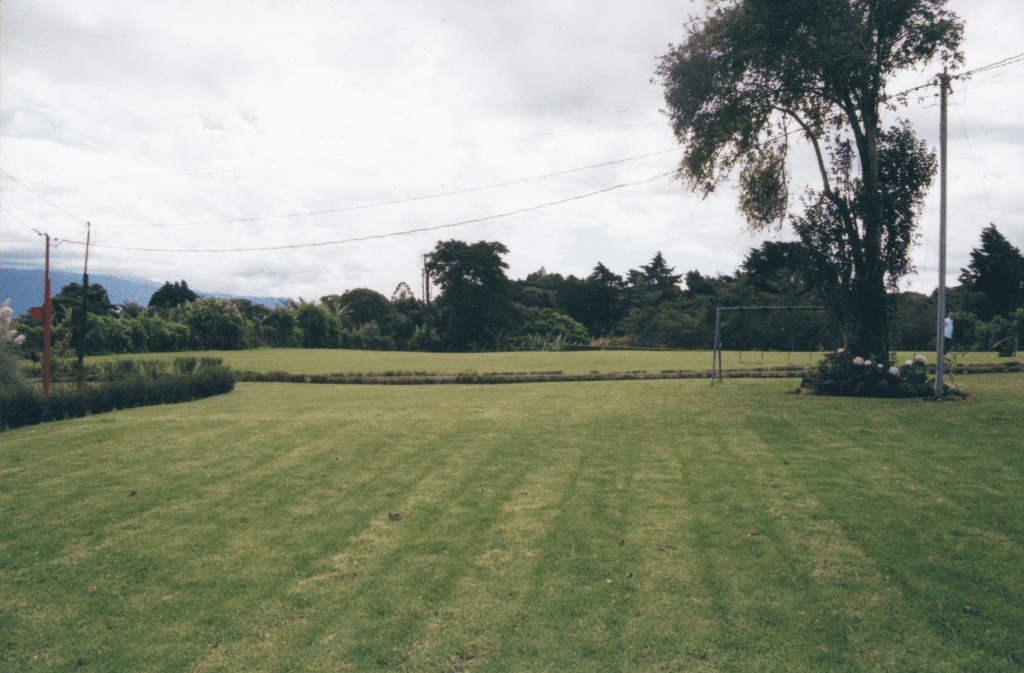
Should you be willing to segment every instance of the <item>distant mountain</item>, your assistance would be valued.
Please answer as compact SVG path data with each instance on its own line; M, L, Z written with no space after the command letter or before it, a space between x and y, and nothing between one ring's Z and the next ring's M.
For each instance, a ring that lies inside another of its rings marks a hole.
M22 269L0 268L0 303L10 297L11 307L15 314L27 313L30 307L42 305L44 292L44 271L40 269ZM89 284L98 283L106 289L112 303L116 305L133 300L144 306L148 305L151 295L164 284L143 279L118 277L98 274L89 274ZM81 283L83 276L79 273L67 272L50 269L51 296L56 295L66 285L73 282ZM190 287L198 296L210 296L248 299L254 303L272 307L284 298L245 296L240 297L223 293L205 293ZM181 279L168 279L173 283Z

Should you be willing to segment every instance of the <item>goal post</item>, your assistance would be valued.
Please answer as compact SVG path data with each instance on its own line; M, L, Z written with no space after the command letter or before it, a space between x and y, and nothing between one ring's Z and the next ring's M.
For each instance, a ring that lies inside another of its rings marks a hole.
M806 310L817 311L826 310L826 307L816 306L784 306L752 307L748 306L746 307L718 307L716 313L711 376L711 384L714 385L716 376L716 361L717 363L717 376L720 382L722 378L721 320L722 311L763 311L786 310Z

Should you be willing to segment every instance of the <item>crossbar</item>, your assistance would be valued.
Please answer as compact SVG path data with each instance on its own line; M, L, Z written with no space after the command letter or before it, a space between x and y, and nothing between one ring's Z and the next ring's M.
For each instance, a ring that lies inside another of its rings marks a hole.
M722 311L739 310L826 310L826 307L816 306L748 306L746 307L718 307L716 313L716 320L712 366L711 375L711 385L714 385L716 374L715 375L716 360L717 358L718 376L720 382L722 379L722 369L720 335L720 320Z

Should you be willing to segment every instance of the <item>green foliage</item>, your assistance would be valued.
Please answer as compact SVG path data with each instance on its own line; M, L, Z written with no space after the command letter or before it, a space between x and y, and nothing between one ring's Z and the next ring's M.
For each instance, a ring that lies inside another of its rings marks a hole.
M500 258L509 251L502 243L481 241L471 245L461 241L451 240L446 242L438 242L433 252L428 255L426 268L432 279L441 289L442 293L436 302L438 331L447 348L460 351L499 348L502 340L515 328L518 316L512 302L512 287L504 271L509 266Z
M51 307L55 316L70 316L73 310L80 309L82 302L82 285L73 282L64 286L58 294L51 298ZM91 283L86 298L86 309L89 314L104 316L108 316L117 312L117 308L111 302L105 288L100 283Z
M144 307L135 300L129 300L117 306L117 309L120 317L124 318L135 319L146 312L146 307Z
M822 360L818 365L810 370L801 385L818 395L897 398L912 397L929 397L934 395L934 389L927 384L927 367L923 356L906 362L900 367L891 366L886 360L878 361L853 356L850 352L842 351Z
M265 344L274 347L292 347L296 345L295 338L295 328L296 324L295 309L288 307L276 307L262 320L260 331L260 337Z
M103 382L79 386L65 385L52 387L49 395L34 385L0 390L0 430L17 428L42 422L55 421L135 407L184 402L230 392L234 387L234 375L213 359L200 366L170 374L157 373L152 366L114 365L109 373L110 379Z
M296 322L301 331L301 345L305 348L333 348L338 346L339 325L336 317L328 308L311 303L303 303L295 310Z
M349 312L349 320L357 327L370 322L375 322L382 325L391 311L391 304L387 298L378 292L365 288L357 288L343 293L338 299L339 308L347 308Z
M568 316L558 313L549 308L538 309L528 308L523 310L525 323L516 337L510 338L508 345L511 350L561 350L566 347L587 344L590 340L585 327ZM560 348L539 348L540 344L557 344Z
M6 299L0 306L0 391L19 386L23 378L20 367L18 349L25 340L25 335L20 335L12 327L11 320L12 310L9 306L10 299Z
M188 327L192 346L196 349L217 350L235 350L247 347L246 338L246 322L237 305L230 300L210 297L204 297L177 307L173 314L181 316L182 323Z
M899 71L920 68L936 58L953 63L963 62L959 47L964 27L954 14L944 9L945 0L908 0L896 3L868 3L852 0L822 3L817 0L738 0L710 3L705 20L690 23L685 40L663 56L656 73L664 85L667 109L676 138L686 149L677 174L690 188L708 195L738 170L740 177L740 207L753 231L781 224L788 198L787 152L794 137L807 139L816 155L821 181L820 191L809 193L800 229L805 244L816 253L823 271L831 271L837 296L832 300L837 312L851 314L854 341L865 350L888 351L885 282L907 272L916 216L934 169L934 160L905 123L886 132L881 128L882 107L900 102L887 97L886 85Z
M506 345L509 351L518 351L535 352L542 351L559 352L567 350L569 346L561 335L539 334L528 334L510 338Z
M411 350L428 352L441 352L444 348L444 344L435 329L416 326L413 336L409 341L409 347Z
M981 319L988 320L995 316L1009 317L1020 308L1024 308L1024 258L1019 249L1012 245L992 224L983 230L981 236L981 246L971 251L971 262L961 271L960 280L965 290L978 293L983 299L978 304L975 309Z
M188 302L193 302L197 300L198 296L188 288L186 281L183 280L172 284L168 281L152 295L148 303L148 307L168 309L173 308Z
M662 347L688 349L708 348L713 340L713 332L699 314L690 313L682 302L674 302L659 305L635 307L631 309L627 323L627 331L633 338L634 345L641 347Z

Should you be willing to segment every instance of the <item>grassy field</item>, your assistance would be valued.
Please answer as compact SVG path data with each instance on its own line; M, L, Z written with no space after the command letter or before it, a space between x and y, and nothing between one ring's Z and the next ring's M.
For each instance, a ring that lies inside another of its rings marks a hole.
M1008 671L1024 667L1024 424L1020 412L1024 374L964 376L972 397L962 403L821 398L786 394L793 382L739 379L711 388L706 382L678 380L424 387L240 384L231 394L183 405L142 408L0 433L0 669L7 671L861 671Z
M520 352L467 354L396 352L327 349L259 349L243 351L215 351L189 354L203 357L220 357L235 370L261 372L282 371L294 374L321 374L344 373L379 374L389 372L422 372L430 374L489 373L522 373L559 371L566 374L611 373L616 372L711 371L711 351L632 351ZM723 369L735 370L808 365L819 361L820 353L751 352L725 351L722 360ZM1008 362L993 352L957 354L958 363ZM120 358L171 359L184 355L178 352L126 356L107 356L86 358L89 364ZM898 361L912 358L916 353L898 353ZM935 353L929 353L929 362L933 364ZM1019 362L1024 356L1011 359Z

